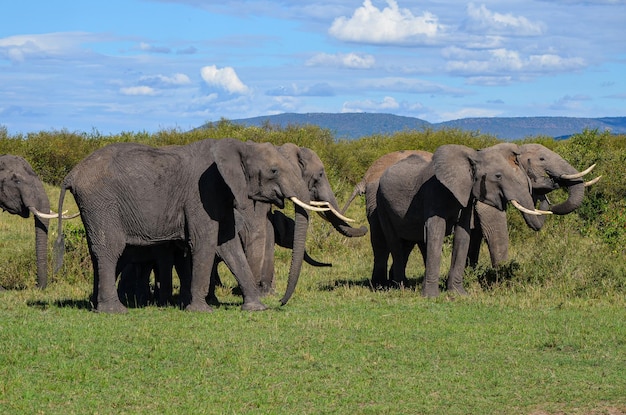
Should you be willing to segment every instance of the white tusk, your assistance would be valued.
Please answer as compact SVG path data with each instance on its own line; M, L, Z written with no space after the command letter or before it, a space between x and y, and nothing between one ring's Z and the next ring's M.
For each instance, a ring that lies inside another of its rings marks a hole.
M589 181L584 183L584 186L587 187L591 186L595 184L599 181L602 176L599 176Z
M519 202L515 200L510 200L511 204L515 207L522 212L533 215L545 215L554 214L552 213L554 212L535 209L533 210L526 208L519 203Z
M562 175L558 178L568 180L578 179L582 177L590 172L595 168L596 164L594 164L584 171L577 173L569 175Z
M317 207L309 205L301 201L297 198L295 197L291 197L290 200L295 204L296 204L305 209L318 212L325 212L330 210L330 208L324 207L326 208Z
M67 216L64 214L68 211L65 211L62 216L63 219L72 219L77 217L80 216L80 212L78 212L74 214Z
M313 206L322 206L326 207L339 219L345 222L355 222L355 220L347 217L342 214L335 209L329 202L325 201L312 201L309 203Z
M51 219L58 218L58 214L53 212L54 213L44 213L39 211L34 207L30 206L29 209L33 214L43 219Z

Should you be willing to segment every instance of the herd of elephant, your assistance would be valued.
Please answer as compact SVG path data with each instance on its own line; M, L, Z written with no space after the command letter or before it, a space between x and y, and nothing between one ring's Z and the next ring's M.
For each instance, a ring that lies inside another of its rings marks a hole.
M483 237L486 241L494 267L508 259L506 208L508 201L521 211L529 228L540 230L547 214L569 214L582 204L585 188L599 180L583 181L594 165L580 173L556 153L541 145L504 143L480 150L453 144L440 146L432 153L416 150L399 151L385 155L371 165L344 207L340 210L319 156L313 150L288 143L281 146L226 138L221 140L207 139L181 146L154 147L135 143L115 143L97 150L77 164L63 180L57 210L62 213L65 192L71 190L83 223L94 272L92 304L97 312L124 313L130 296L146 304L150 296L149 275L155 273L154 299L161 306L172 302L172 268L180 277L179 305L190 311L211 311L210 303L216 301L217 263L223 261L235 277L243 295L242 310L265 310L261 297L274 289L274 244L292 249L287 288L280 301L284 306L295 291L303 261L324 267L306 254L305 242L309 224L308 210L317 212L345 237L364 237L367 227L352 227L344 213L356 195L364 194L374 260L371 283L374 288L404 285L408 256L417 244L426 265L422 293L426 297L438 296L441 255L445 235L453 234L452 261L447 279L447 290L464 295L463 274L465 266L476 264ZM73 217L53 212L40 179L24 159L13 155L0 156L0 208L25 218L34 215L36 234L37 283L41 289L47 285L47 239L49 220L58 219L55 270L60 268L64 250L62 221ZM546 194L561 187L568 191L567 201L551 206ZM286 197L294 203L294 220L271 206L283 209ZM388 269L389 255L393 262Z

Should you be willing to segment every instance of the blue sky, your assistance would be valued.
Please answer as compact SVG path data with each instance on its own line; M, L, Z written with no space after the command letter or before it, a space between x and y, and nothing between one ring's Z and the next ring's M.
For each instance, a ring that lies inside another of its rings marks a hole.
M149 0L65 1L33 0L4 2L0 16L0 124L13 133L60 129L108 134L126 131L155 131L172 128L186 130L220 118L235 119L288 112L381 112L416 117L432 122L472 117L566 116L577 117L626 116L626 0L500 0L496 1L326 0L307 2L292 0Z

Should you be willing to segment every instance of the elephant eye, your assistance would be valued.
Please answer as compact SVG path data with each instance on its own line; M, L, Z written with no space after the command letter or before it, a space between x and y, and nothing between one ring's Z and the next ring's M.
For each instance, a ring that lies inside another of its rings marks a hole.
M495 176L496 180L501 180L502 178L502 174L500 173L496 173Z
M274 167L270 169L270 172L272 176L277 176L278 174L279 173L277 168L275 167Z

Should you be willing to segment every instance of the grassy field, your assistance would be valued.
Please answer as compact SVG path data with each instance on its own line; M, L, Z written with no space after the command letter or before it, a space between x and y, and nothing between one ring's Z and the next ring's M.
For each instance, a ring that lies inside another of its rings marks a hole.
M531 248L513 246L511 255L518 261L494 277L484 262L466 275L470 296L425 300L418 295L423 268L417 254L409 265L410 288L374 293L367 284L372 260L367 238L352 240L330 233L330 228L314 216L308 244L312 255L334 264L332 268L304 268L296 295L285 307L279 307L280 294L263 300L271 309L261 313L240 312L241 299L231 293L235 280L227 275L218 295L224 304L210 314L193 314L170 308L131 309L128 315L100 315L89 311L90 263L80 276L56 275L47 291L29 288L0 291L0 414L228 413L293 414L351 413L358 414L400 413L426 414L626 414L626 301L619 281L607 278L604 286L577 291L592 283L583 275L595 254L593 240L555 233L560 224L534 235ZM2 256L11 267L7 255L22 252L17 268L29 262L32 222L3 213L2 218ZM289 251L277 251L277 292L284 291ZM559 275L540 281L528 269L539 269ZM443 261L449 263L449 245ZM363 207L356 204L353 217ZM49 188L53 200L57 189ZM70 200L66 208L75 209Z
M580 168L597 161L596 175L605 175L599 184L586 191L585 203L572 215L549 217L542 231L534 233L525 226L519 212L509 211L510 261L498 270L491 269L485 246L478 267L466 271L465 283L469 296L425 299L420 296L423 268L419 254L411 256L407 270L410 283L404 290L372 291L368 284L373 260L368 236L355 239L342 238L317 216L312 216L306 249L318 260L334 263L332 269L304 266L296 293L285 307L278 304L284 290L291 252L278 248L276 263L276 294L263 299L269 310L259 313L240 312L241 298L233 293L235 281L222 266L224 286L217 290L222 304L207 315L153 306L131 309L127 315L100 315L90 311L92 271L80 218L64 222L66 250L62 271L49 277L49 288L36 290L33 222L0 212L0 285L8 289L0 292L0 414L336 414L518 414L541 415L584 414L626 415L626 137L586 132L566 142L542 141ZM458 132L407 132L391 137L373 137L351 142L335 143L329 133L315 129L243 129L224 122L212 134L246 139L259 137L275 142L291 140L315 149L322 158L340 203L345 200L369 163L381 154L401 148L432 149L446 142L464 143L479 148L493 142L492 138ZM72 165L98 146L114 141L133 140L165 144L196 139L197 133L166 132L115 137L86 136L64 132L44 132L26 137L3 137L0 127L0 150L16 154L25 154L48 183L58 183ZM367 224L362 199L358 198L347 213L360 224ZM450 243L444 244L442 277L450 261ZM46 185L53 206L58 199L58 187ZM58 231L55 221L50 225L50 253ZM78 211L68 194L64 210Z

